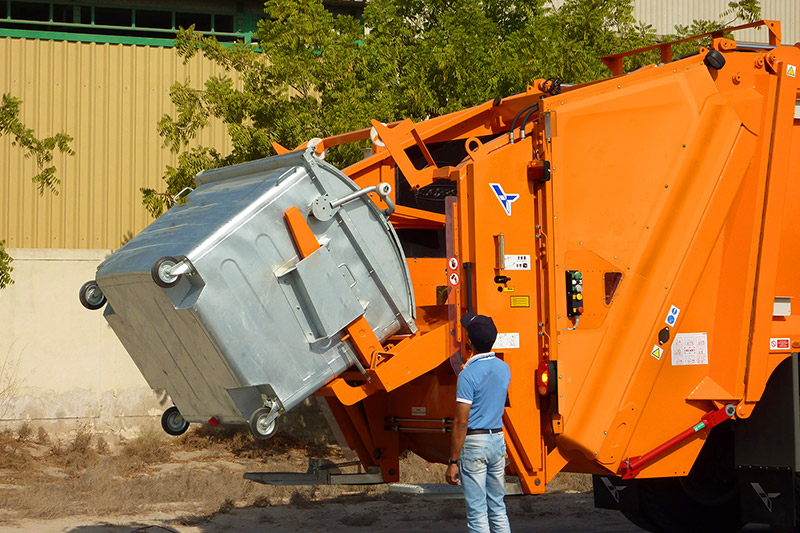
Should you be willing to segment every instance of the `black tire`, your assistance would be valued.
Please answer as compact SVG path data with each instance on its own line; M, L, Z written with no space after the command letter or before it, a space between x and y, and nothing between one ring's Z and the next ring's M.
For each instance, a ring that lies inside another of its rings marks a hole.
M96 310L104 306L107 300L105 296L96 281L92 280L83 284L79 291L79 299L82 305L87 309L92 310Z
M639 509L623 513L630 521L646 530L661 533L702 533L710 531L721 533L738 531L744 524L740 520L739 500L733 451L734 438L732 422L725 422L711 432L692 469L686 477L660 478L636 480L639 497Z
M179 436L185 433L189 429L189 424L183 417L175 405L165 410L162 415L161 422L162 429L168 434L174 436Z
M264 417L268 415L271 412L269 408L262 407L253 412L249 421L249 425L252 435L258 440L267 440L273 437L277 431L277 420L273 420L270 424L266 425L262 423Z
M175 286L179 281L181 277L180 275L174 276L169 275L164 269L177 265L179 262L176 258L167 256L161 258L156 261L151 269L151 274L152 278L156 284L163 288L169 288Z

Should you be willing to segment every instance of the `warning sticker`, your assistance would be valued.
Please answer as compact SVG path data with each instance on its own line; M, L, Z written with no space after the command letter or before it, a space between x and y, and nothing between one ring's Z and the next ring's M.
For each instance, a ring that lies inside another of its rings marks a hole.
M531 270L531 255L505 255L505 270Z
M795 77L796 75L796 66L794 65L788 64L790 65L787 65L786 75L790 77Z
M427 412L426 407L422 406L423 407L412 407L411 412L412 416L426 416Z
M451 270L456 270L458 267L458 259L455 257L451 257L448 262L448 265Z
M680 313L680 309L673 305L670 310L665 320L665 322L668 326L673 327L675 326L678 317Z
M530 307L530 296L510 296L510 306L513 308L526 308Z
M459 282L459 277L457 273L452 273L449 277L449 283L453 286L457 286Z
M654 345L653 350L652 350L650 355L654 357L656 360L660 360L663 353L663 349L656 345Z
M770 350L790 350L791 342L789 338L770 338Z
M707 333L703 332L699 333L681 333L676 335L672 344L672 365L677 366L700 365L708 364L708 352Z
M497 337L492 349L497 351L501 350L510 349L518 349L520 346L520 340L519 333L498 333Z

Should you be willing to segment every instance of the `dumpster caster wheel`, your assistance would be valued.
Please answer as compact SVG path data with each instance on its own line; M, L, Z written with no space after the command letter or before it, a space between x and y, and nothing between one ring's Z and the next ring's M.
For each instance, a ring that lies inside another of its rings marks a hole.
M173 436L177 436L181 435L187 431L189 427L189 423L185 420L176 407L172 406L163 413L161 420L162 429L168 434Z
M79 299L82 305L87 309L92 310L96 310L102 307L107 301L105 296L96 281L92 280L83 284L79 291Z
M179 261L172 257L163 257L157 260L151 269L151 274L155 283L161 287L166 288L172 287L177 284L180 279L181 275L172 275L170 271Z
M249 423L251 431L255 438L259 440L265 440L269 439L275 435L277 428L277 420L268 421L271 410L263 407L253 412Z

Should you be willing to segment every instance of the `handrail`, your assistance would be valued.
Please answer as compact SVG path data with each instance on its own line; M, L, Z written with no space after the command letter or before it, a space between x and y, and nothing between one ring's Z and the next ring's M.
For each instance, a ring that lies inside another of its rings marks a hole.
M661 43L634 50L606 56L602 58L603 63L607 66L614 76L623 74L623 58L635 55L657 49L661 49L661 63L667 63L672 61L672 49L673 45L695 40L703 37L710 36L717 38L723 37L724 33L734 31L762 26L766 26L769 33L769 42L770 46L780 46L781 42L781 27L779 21L767 20L762 20L730 28L726 28L692 36L682 39L666 43Z

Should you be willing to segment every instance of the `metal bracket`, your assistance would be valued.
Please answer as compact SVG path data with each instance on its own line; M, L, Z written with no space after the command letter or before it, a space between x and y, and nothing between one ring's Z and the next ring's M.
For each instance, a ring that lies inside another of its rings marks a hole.
M336 464L323 459L309 459L308 468L305 473L295 472L249 472L244 474L243 478L263 484L281 486L322 485L367 485L385 483L379 467L369 467L367 472L361 472L361 461L355 461ZM357 473L342 473L341 468L357 467Z

